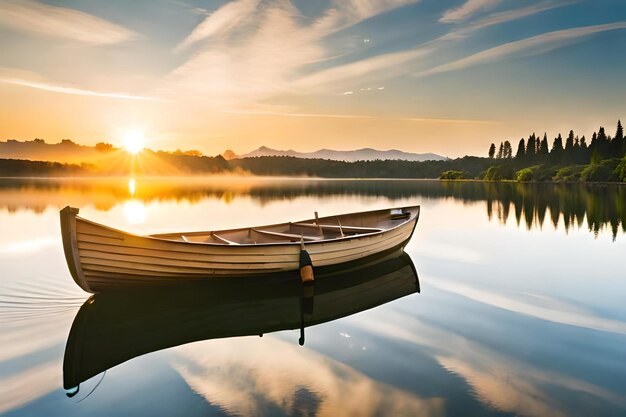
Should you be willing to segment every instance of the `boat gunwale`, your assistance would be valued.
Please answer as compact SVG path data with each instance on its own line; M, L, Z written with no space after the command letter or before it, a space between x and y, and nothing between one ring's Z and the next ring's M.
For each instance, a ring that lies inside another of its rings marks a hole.
M302 242L281 242L259 243L239 243L235 245L228 245L223 243L205 242L188 242L177 240L156 237L160 235L176 234L189 236L225 232L229 232L246 231L253 227L258 228L282 226L297 223L301 223L309 221L314 221L314 219L308 219L295 222L287 222L258 226L253 226L231 229L226 229L210 231L180 232L166 233L150 235L138 235L108 226L89 220L75 214L76 219L83 221L95 226L133 237L183 245L190 245L209 246L233 249L240 247L245 248L254 247L277 246L300 246ZM371 237L395 230L413 221L417 223L421 209L419 204L411 206L404 206L332 215L321 217L320 220L341 216L346 216L360 214L367 214L402 209L417 209L416 215L411 214L407 220L392 227L373 232L319 240L305 242L306 246L318 244L342 242L365 237ZM413 235L414 227L409 239Z

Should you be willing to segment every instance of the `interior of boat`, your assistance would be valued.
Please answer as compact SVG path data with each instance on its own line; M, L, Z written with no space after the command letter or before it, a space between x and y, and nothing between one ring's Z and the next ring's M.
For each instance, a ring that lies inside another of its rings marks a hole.
M408 220L414 210L418 210L417 206L405 209L391 209L318 218L316 213L315 218L298 222L292 222L273 225L217 231L157 234L149 236L163 239L180 241L188 243L204 243L230 245L271 243L305 242L311 242L380 232L398 225Z

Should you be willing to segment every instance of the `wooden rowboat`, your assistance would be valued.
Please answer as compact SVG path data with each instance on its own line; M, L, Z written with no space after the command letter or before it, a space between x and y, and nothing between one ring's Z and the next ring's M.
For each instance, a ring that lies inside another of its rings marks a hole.
M300 344L304 344L304 329L364 311L420 291L417 273L410 257L400 249L379 259L359 261L346 268L330 273L319 274L313 286L303 286L296 280L242 280L210 281L167 289L157 288L144 291L123 291L96 294L87 299L76 315L66 344L63 367L65 389L71 390L67 395L75 395L80 383L124 362L148 353L184 344L203 340L267 334L273 332L300 328Z
M67 206L60 212L62 235L66 260L73 279L86 292L99 292L219 278L272 276L299 270L301 245L309 253L315 271L336 266L372 256L379 256L405 246L411 237L418 220L420 207L414 206L362 212L324 217L291 222L264 226L214 231L158 234L139 236L108 227L79 217L78 209Z

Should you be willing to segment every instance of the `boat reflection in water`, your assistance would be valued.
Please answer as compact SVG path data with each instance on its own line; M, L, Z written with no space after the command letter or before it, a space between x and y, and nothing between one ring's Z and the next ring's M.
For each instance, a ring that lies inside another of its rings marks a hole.
M252 279L245 281L208 283L175 289L155 289L148 292L118 292L94 294L84 303L75 317L66 345L63 369L65 388L69 397L76 395L81 383L106 370L131 359L155 351L202 340L254 335L300 328L300 345L304 344L304 328L338 319L378 306L419 291L418 275L409 255L400 250L377 259L355 264L317 276L314 284L302 285L297 273L290 279L271 280L263 279Z

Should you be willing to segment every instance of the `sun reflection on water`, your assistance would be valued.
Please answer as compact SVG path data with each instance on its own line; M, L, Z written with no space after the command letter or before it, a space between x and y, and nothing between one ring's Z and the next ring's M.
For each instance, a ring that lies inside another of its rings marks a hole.
M136 182L134 178L130 178L128 182L128 189L131 196L134 196L136 191Z
M146 219L146 208L144 204L140 201L136 199L130 199L124 203L123 208L124 215L129 224L141 224L145 223Z

